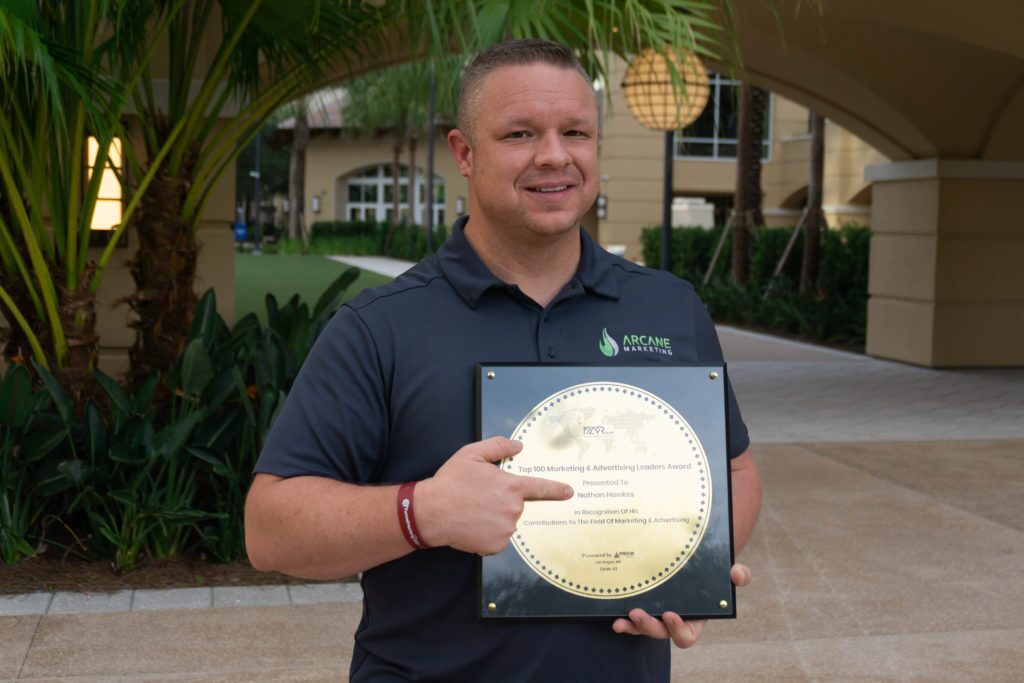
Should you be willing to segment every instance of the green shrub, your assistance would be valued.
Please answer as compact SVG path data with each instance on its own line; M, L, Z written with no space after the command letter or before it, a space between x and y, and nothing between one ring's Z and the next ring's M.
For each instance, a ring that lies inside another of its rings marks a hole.
M281 239L277 245L277 253L288 254L389 256L410 261L420 261L426 254L426 241L425 228L418 225L402 223L394 226L389 247L385 251L385 244L390 224L367 221L318 221L312 225L310 242L307 246L301 240ZM448 230L443 226L435 226L433 243L435 249L447 238Z
M750 281L747 287L738 286L729 279L731 236L727 238L714 273L706 286L701 283L722 230L721 226L709 230L701 228L674 228L672 236L673 272L694 284L716 320L765 328L816 340L855 346L863 346L866 332L867 279L870 230L864 226L844 225L840 229L823 231L819 276L814 291L802 294L798 290L804 236L799 235L780 277L772 283L772 274L795 228L764 228L752 236ZM648 264L660 264L661 227L645 228L642 234L643 257ZM764 295L770 282L770 294Z
M254 313L243 317L231 330L217 313L214 291L208 290L198 304L186 349L164 378L152 376L133 394L98 370L94 395L78 415L60 385L42 366L32 363L38 387L26 366L13 365L0 383L0 556L6 564L31 555L39 542L64 546L79 554L109 559L116 572L131 572L143 555L160 559L198 550L219 561L231 561L244 556L243 508L251 473L263 442L312 344L340 304L346 290L359 274L353 267L340 276L312 308L295 297L282 304L268 294L266 327Z

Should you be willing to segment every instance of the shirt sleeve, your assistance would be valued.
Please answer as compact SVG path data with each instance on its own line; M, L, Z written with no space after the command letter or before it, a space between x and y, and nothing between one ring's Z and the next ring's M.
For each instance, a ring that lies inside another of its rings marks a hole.
M383 369L378 348L369 329L356 311L345 305L335 315L313 345L266 440L253 471L285 477L312 475L354 483L372 482L387 452L388 416Z
M695 307L695 327L699 361L711 363L724 363L724 358L715 327L706 307L699 301ZM726 415L728 435L728 454L730 459L740 456L748 449L750 442L747 428L743 420L728 374L726 372Z

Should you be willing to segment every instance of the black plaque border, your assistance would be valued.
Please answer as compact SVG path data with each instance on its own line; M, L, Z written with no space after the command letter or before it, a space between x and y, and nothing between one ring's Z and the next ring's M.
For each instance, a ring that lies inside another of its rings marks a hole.
M610 381L623 380L601 375L603 371L636 368L653 368L668 372L681 368L704 369L709 373L717 371L722 382L722 407L725 447L724 452L726 472L726 518L729 567L735 564L735 544L733 530L732 488L728 456L731 446L727 388L728 384L728 364L683 363L661 366L644 363L610 363L604 364L578 363L482 362L475 365L475 427L477 440L483 439L482 393L486 372L490 369L525 367L546 369L573 368L583 371L587 376L575 377L571 383ZM609 610L598 614L548 615L506 615L489 613L484 600L483 565L487 558L480 557L477 562L476 572L477 620L492 622L604 622L619 617L626 617L629 610L638 607L659 618L665 610L649 609L644 594L620 599L590 598L569 593L550 585L550 590L569 596L569 600L584 605L604 604L622 606L622 611ZM685 619L733 619L737 617L736 586L728 580L729 604L728 608L704 612L675 611ZM522 566L522 570L533 574L533 570L520 559L511 543L499 555L511 553ZM683 577L677 575L663 585L668 586ZM644 384L637 383L638 388L649 390ZM537 396L534 405L546 397Z

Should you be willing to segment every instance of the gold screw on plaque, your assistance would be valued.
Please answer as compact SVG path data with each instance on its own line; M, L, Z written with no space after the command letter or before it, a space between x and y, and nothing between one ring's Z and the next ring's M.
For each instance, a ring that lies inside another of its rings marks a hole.
M722 600L719 604L722 609L726 609L728 607L728 603L726 600Z
M488 611L491 612L495 612L497 608L496 604L494 602L490 602L488 605Z
M715 371L711 371L709 377L710 375L710 379L714 380L718 378L718 373Z
M493 371L489 371L487 374L487 378L492 381L495 377L495 373Z

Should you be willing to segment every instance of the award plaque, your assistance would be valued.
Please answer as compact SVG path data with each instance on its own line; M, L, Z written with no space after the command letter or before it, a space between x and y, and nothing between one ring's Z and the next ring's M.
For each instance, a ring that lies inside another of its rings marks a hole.
M492 364L477 367L478 434L481 439L499 435L523 442L522 452L499 463L502 470L515 475L542 477L570 484L575 494L569 501L528 501L508 546L500 553L480 559L478 616L483 619L605 619L622 616L638 606L656 617L669 610L687 618L735 618L735 590L729 574L733 562L724 365L615 366Z

